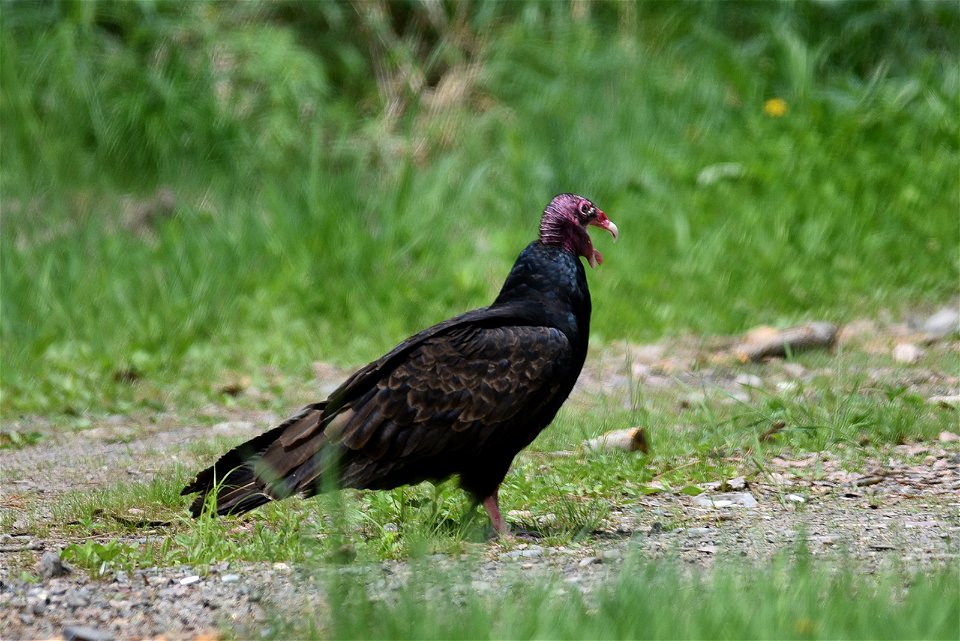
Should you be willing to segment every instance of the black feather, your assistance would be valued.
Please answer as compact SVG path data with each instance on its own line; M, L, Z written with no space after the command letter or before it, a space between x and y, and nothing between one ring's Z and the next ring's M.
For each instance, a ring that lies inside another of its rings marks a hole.
M331 486L327 477L334 474L332 486L379 489L459 475L461 486L479 502L495 494L515 455L549 424L573 387L586 357L591 305L584 268L578 256L565 247L535 241L520 254L494 303L441 323L410 337L384 356L356 372L323 402L311 405L277 427L227 452L212 466L200 472L182 494L200 493L190 508L195 517L200 513L208 495L217 489L216 513L243 512L298 492L310 496Z

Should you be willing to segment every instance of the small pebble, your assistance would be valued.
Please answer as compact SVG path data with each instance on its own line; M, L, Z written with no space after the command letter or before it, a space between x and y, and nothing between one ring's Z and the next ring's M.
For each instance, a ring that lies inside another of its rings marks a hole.
M183 578L179 580L180 585L186 586L195 584L200 582L200 577L196 575L192 575Z
M732 492L730 493L722 493L713 495L703 494L693 497L694 504L700 507L707 507L722 508L736 506L750 508L755 508L758 504L755 498L748 492L742 492L736 493Z
M72 625L64 627L63 635L64 641L114 641L114 635L107 631L102 630L87 626L77 625Z
M937 339L946 337L952 333L960 332L960 311L953 307L949 307L940 310L927 318L921 329L931 338Z
M231 583L236 582L240 580L240 575L236 574L225 574L221 576L221 583Z
M893 350L893 356L894 360L900 363L910 364L915 363L921 359L924 353L922 349L910 343L898 343Z
M580 560L577 567L586 567L590 565L598 564L602 562L602 560L600 557L593 556L587 557Z
M70 569L62 563L60 556L56 552L48 551L42 555L40 562L40 574L43 579L48 579L63 576L69 573Z
M88 606L90 601L88 592L82 588L78 590L73 590L67 593L66 598L66 604L72 608L78 608Z
M784 498L788 501L800 504L807 502L805 498L799 495L795 494L787 494Z
M763 381L759 376L750 374L741 374L735 377L735 383L742 386L758 388L763 386Z

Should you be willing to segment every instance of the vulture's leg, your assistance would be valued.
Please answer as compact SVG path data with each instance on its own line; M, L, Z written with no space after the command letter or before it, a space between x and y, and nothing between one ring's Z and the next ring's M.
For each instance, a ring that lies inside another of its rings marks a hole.
M498 503L498 495L499 485L491 495L484 499L482 503L488 514L494 528L499 535L504 536L509 535L509 527L501 515Z

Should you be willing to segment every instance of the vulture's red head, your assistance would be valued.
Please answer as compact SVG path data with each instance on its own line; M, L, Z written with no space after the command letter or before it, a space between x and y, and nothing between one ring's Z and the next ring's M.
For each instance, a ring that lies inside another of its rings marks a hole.
M602 263L602 255L593 246L586 228L591 225L599 227L611 233L615 241L618 235L618 228L606 215L589 200L578 195L565 193L555 196L544 210L540 225L540 242L549 245L558 245L577 256L585 257L592 268Z

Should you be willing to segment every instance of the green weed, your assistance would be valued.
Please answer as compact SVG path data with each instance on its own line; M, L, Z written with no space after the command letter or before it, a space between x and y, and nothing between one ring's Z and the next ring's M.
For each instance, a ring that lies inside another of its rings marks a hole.
M815 563L801 555L796 561L781 559L764 568L746 567L742 561L723 560L712 570L694 570L670 561L655 563L635 558L628 561L616 580L585 597L556 579L517 576L494 591L478 592L470 587L470 572L465 566L446 573L423 565L403 589L387 594L368 588L364 573L329 576L329 606L313 618L294 622L274 622L273 638L362 638L527 639L786 638L955 638L958 609L956 568L946 568L927 574L910 574L888 568L872 576L860 574L850 561L837 568Z
M956 44L943 36L960 22L960 12L950 3L930 3L914 14L899 5L732 5L728 12L697 5L597 3L582 17L567 5L477 2L441 18L419 3L360 13L329 3L117 3L104 1L73 4L4 3L0 93L3 229L0 239L0 330L4 339L2 412L85 413L196 407L219 397L215 383L230 371L259 375L267 367L303 379L316 359L356 367L423 326L492 299L517 252L533 237L539 211L552 194L570 189L594 196L623 230L621 244L602 249L608 261L590 276L596 306L591 330L594 344L689 333L723 333L817 317L843 322L861 315L929 308L957 293L958 107ZM465 91L451 103L430 103L444 81ZM778 117L763 112L767 99L782 98L788 110Z

